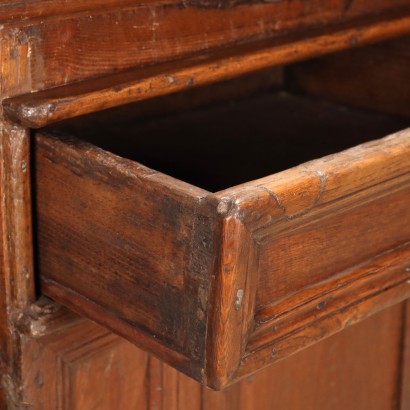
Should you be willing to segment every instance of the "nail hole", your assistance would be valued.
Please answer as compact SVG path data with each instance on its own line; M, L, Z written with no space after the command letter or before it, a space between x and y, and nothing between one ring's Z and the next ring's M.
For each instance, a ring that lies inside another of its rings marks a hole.
M235 307L236 310L239 310L240 306L241 307L243 299L244 291L243 289L239 289L236 294Z

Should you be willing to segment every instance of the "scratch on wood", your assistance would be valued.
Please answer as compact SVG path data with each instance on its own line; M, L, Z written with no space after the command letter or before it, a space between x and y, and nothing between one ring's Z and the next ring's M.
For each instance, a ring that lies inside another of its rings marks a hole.
M320 186L318 194L312 206L312 208L316 206L320 201L322 195L325 189L327 182L327 175L322 171L320 170L315 172L315 174L319 177L320 181Z
M156 32L159 25L157 21L156 11L156 7L152 7L150 10L152 19L151 26L152 36L151 40L152 46L152 50L153 58L156 59L157 57L157 50L156 46L157 38L157 34Z
M261 4L276 3L289 2L289 0L184 0L183 4L185 8L191 7L200 8L223 9L227 9L242 5Z
M314 173L317 175L320 181L320 185L318 193L315 199L312 204L312 205L300 212L293 215L289 215L286 208L282 203L279 198L277 194L262 184L257 186L267 192L274 200L279 208L282 209L287 220L292 220L305 215L309 213L319 203L327 182L327 177L324 172L319 170Z
M286 209L281 202L279 198L276 194L276 193L266 187L267 186L262 185L258 185L257 187L264 190L265 191L273 198L279 208L283 210L286 217Z
M39 337L45 334L47 328L46 324L49 318L51 318L60 310L61 306L51 302L47 302L43 299L37 303L30 305L28 309L24 312L18 311L14 313L14 326L19 333L27 335L31 337Z
M226 197L222 197L218 203L217 208L217 213L225 217L232 213L235 209L234 199L229 196L224 196Z

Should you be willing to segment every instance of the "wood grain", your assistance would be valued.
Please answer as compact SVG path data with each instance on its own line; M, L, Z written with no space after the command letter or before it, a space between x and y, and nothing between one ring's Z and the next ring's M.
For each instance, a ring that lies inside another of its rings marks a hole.
M219 392L203 389L203 410L248 410L252 409L269 410L273 408L291 410L324 410L345 409L366 410L371 409L378 410L397 409L396 389L400 355L402 307L398 305L387 309L317 344L267 368Z
M406 269L409 250L407 244L373 260L384 249L395 248L396 244L406 243L410 239L408 197L409 176L408 172L409 132L405 131L378 141L364 144L337 154L307 163L295 168L218 193L218 197L235 204L232 214L244 224L251 233L259 265L256 271L248 271L248 275L256 275L260 278L257 290L253 333L248 340L247 350L235 377L247 374L292 353L365 317L385 305L388 300L402 301L408 297L408 273ZM384 229L377 230L371 227L373 218L383 225L383 219L389 220L391 214L397 216L393 242L383 248ZM369 261L363 266L358 265L360 257L366 258L364 250L357 252L357 245L348 250L351 243L355 243L355 228L362 232L356 236L364 239L367 232L372 232L367 241L368 249L373 249L374 253L368 254ZM372 202L380 204L388 201L390 194L394 205L402 203L379 218L370 211ZM338 244L331 256L328 252L332 246L332 237L338 238L338 232L345 232L348 237L338 239ZM330 282L326 278L326 266L315 264L332 260ZM338 265L340 255L348 258L352 270L345 270L347 265ZM355 214L360 215L362 205L367 217L359 216L360 221L367 220L366 227L361 228ZM308 230L311 234L299 236L299 228ZM304 280L292 286L292 280L302 278L309 271ZM339 305L337 301L339 291L345 295ZM321 233L321 227L331 236L324 238ZM321 244L316 250L311 246L316 240ZM289 243L281 243L281 237L290 239ZM345 211L349 213L339 221L339 216ZM282 289L285 298L281 300L279 293ZM308 282L316 276L315 285ZM349 226L350 221L355 221L355 227ZM389 165L382 163L389 157ZM236 233L232 231L231 237L236 238ZM294 269L298 272L297 277L292 273ZM380 293L374 289L385 289ZM377 174L381 169L384 175Z
M255 213L244 222L229 200L155 173L87 146L74 166L57 175L58 190L67 189L67 204L74 203L77 208L62 207L64 224L73 221L72 232L57 226L50 233L61 239L61 254L76 248L92 260L95 271L83 269L74 279L79 293L56 281L44 279L43 288L68 305L133 340L207 384L218 388L315 342L315 346L221 393L212 393L108 331L44 299L36 304L34 288L29 143L28 130L1 120L0 131L0 374L0 408L89 409L145 408L153 409L208 410L283 407L289 409L345 408L372 409L397 408L401 393L401 407L407 408L408 363L407 334L408 305L403 326L401 307L387 308L408 296L407 285L396 286L406 275L407 248L400 245L379 255L361 254L371 259L351 258L352 265L334 275L325 270L312 272L316 283L307 283L302 295L280 296L284 313L270 329L277 304L257 304L257 292L259 264L271 264L275 250L264 248L269 257L258 259L259 247L275 229L259 219L256 236L249 227L262 216ZM264 2L235 0L154 1L108 0L34 0L26 2L12 0L0 4L0 100L81 81L80 86L32 96L36 108L43 106L42 123L206 84L275 65L279 65L409 33L408 0L330 0ZM286 216L276 226L282 233L289 225L294 240L312 226L316 217L328 218L327 212L339 212L349 219L345 206L358 217L349 224L357 239L364 228L363 218L374 211L384 222L379 229L396 226L382 245L392 247L396 230L398 243L405 239L405 223L399 228L395 216L407 221L403 203L407 176L399 176L395 153L381 144L362 151L365 171L359 166L327 176L325 187L321 174L306 179L296 172L291 186L299 197L293 200L284 190L278 204ZM376 94L373 103L352 85L350 102L407 116L406 64L399 62L408 49L370 49L357 67L370 71L357 82L385 94L384 101ZM163 217L148 213L162 235L153 254L129 245L133 240L150 241L151 230L138 238L142 225L133 212L149 208L144 199ZM51 149L46 169L64 168L78 152L79 145L69 143L60 153ZM89 194L97 185L94 208L74 195L66 181L76 181ZM107 237L91 223L99 212L101 222L111 224ZM323 295L333 286L351 278L356 279L338 293ZM286 334L285 327L294 334L273 343L264 331ZM101 248L88 255L87 241L75 241L86 234ZM118 291L114 306L124 309L114 316L104 303ZM154 185L150 198L141 198L133 189ZM399 211L388 205L377 213L377 199L388 203L389 199L398 203ZM9 113L16 120L18 110L31 98L24 97ZM321 339L357 321L363 321L328 340ZM240 188L240 201L256 188L250 184ZM270 178L261 185L276 194L277 183ZM128 263L132 271L125 283L119 271ZM99 273L104 270L115 278L103 285ZM74 263L85 261L70 259L63 268L71 275ZM130 241L123 242L121 219L127 227ZM393 70L395 74L381 87L378 80ZM261 349L252 359L249 352L262 340ZM393 60L389 66L367 64L367 57L375 63ZM304 287L293 275L290 287ZM130 288L139 290L138 295L127 300ZM60 253L50 267L58 272ZM373 249L375 254L385 250L379 241ZM81 212L90 217L82 230ZM352 304L334 313L339 302ZM316 322L300 330L298 323L311 323L312 317ZM97 299L101 306L91 302L93 288ZM54 117L52 111L55 98L59 107ZM159 300L160 313L151 318ZM113 76L114 72L130 70L134 72ZM397 384L401 361L401 391ZM338 258L337 271L346 266ZM382 308L385 312L363 320ZM300 218L304 227L291 224ZM81 164L89 172L79 175ZM174 232L180 233L180 239L171 239ZM106 216L118 213L118 219ZM366 240L373 240L368 230Z
M338 0L330 2L318 1L313 1L308 5L298 2L289 6L289 0L282 0L279 5L269 6L260 1L240 0L221 1L217 0L193 0L183 3L179 1L168 0L167 2L157 1L151 3L150 7L156 7L160 10L170 7L181 9L204 9L204 16L206 10L222 9L221 13L225 19L229 14L229 10L242 7L248 10L253 6L257 8L263 8L268 12L274 12L281 16L285 23L290 17L307 15L312 20L321 18L321 20L335 18L350 18L370 13L385 12L392 9L396 9L408 5L404 0L397 0L390 2L383 1L375 4L367 0L360 0L355 2ZM96 10L102 10L106 13L113 9L121 10L138 6L139 8L147 7L147 1L123 0L89 0L83 1L75 0L68 2L61 0L36 0L26 3L16 0L10 0L0 6L0 22L7 25L16 24L33 20L58 17L78 13L89 13ZM208 14L209 18L213 18L218 13Z
M189 58L180 62L170 63L96 79L82 84L76 84L47 91L15 97L3 102L5 112L11 120L33 128L38 128L57 121L169 93L222 80L275 65L282 65L350 47L404 34L410 27L410 17L405 14L393 19L382 21L368 22L362 26L356 25L309 35L304 35L299 38L276 40L241 46L234 49L203 56ZM10 61L10 75L15 76L17 62ZM18 94L16 90L4 90L4 96ZM25 78L29 73L21 73ZM18 84L24 84L23 78ZM32 86L28 91L34 91ZM20 88L20 92L26 92Z
M271 241L270 236L263 239L260 250L260 267L257 303L262 310L265 305L277 303L293 294L295 289L301 289L332 277L336 271L341 272L345 269L382 252L387 249L391 249L409 240L409 231L403 228L403 222L409 220L408 203L410 195L410 188L396 190L400 187L391 187L387 195L375 195L375 199L364 204L345 205L344 209L332 215L320 219L320 224L314 225L314 235L312 235L312 222L294 226L290 223L288 229L282 229L275 234L275 240ZM372 223L367 219L368 215L372 215ZM406 182L401 180L397 184L403 184ZM385 202L385 206L380 206L380 202ZM320 254L321 258L316 257Z
M261 324L260 328L256 327L255 332L251 337L247 347L248 351L243 360L239 374L247 375L252 369L259 369L274 361L278 361L331 335L375 313L392 305L391 301L399 302L409 298L408 272L406 272L406 262L409 256L409 246L397 252L391 252L387 255L375 258L373 262L356 268L354 273L361 279L352 281L348 274L343 280L349 285L339 284L340 287L346 286L340 294L332 289L325 289L325 295L315 294L312 299L300 306L287 306L283 306L283 312ZM376 276L369 280L372 275Z
M1 203L0 232L1 243L0 250L0 367L1 383L9 406L19 402L21 378L20 357L21 342L19 334L15 331L15 327L24 315L26 309L35 297L34 291L32 233L31 218L31 194L29 168L30 164L28 132L23 128L4 122L0 122L0 199Z
M127 337L149 349L149 344L153 343L155 353L168 356L176 367L184 368L186 372L201 380L200 368L204 358L209 285L218 243L215 235L218 227L214 200L204 191L167 177L135 163L109 154L91 146L74 141L59 141L41 134L37 136L36 157L37 211L38 220L39 265L43 280L43 291L66 303L71 299L77 302L69 304L74 310L87 311L87 315ZM65 187L64 194L55 191L56 184ZM62 213L62 206L68 214Z
M77 1L69 2L68 6L59 1L47 12L46 7L50 2L32 1L27 14L40 14L36 20L19 20L2 30L2 63L5 73L3 96L13 96L63 85L109 74L115 71L161 63L242 43L291 34L296 32L307 38L309 29L324 28L328 31L334 26L353 22L357 30L351 30L342 38L330 38L326 41L312 41L314 50L322 47L321 53L347 47L370 40L374 41L409 32L409 24L405 22L409 7L407 0L380 0L376 3L369 0L357 0L346 6L346 0L324 0L265 2L252 1L236 4L229 1L215 2L198 0L179 2L171 0L167 2L139 2L125 7L123 0L115 8L105 7L102 2L88 1L79 5ZM295 47L293 51L306 56L313 46L303 43L301 48ZM43 19L40 13L55 13L59 7L62 14ZM368 26L366 21L360 22L359 18L372 18L375 24ZM73 12L81 7L85 12Z
M151 356L150 358L148 379L149 387L149 398L147 405L147 410L166 410L201 409L201 385L169 366Z
M401 354L403 305L398 305L383 311L323 341L220 392L214 392L205 388L154 358L148 358L143 352L88 321L72 322L65 314L64 309L43 300L41 310L48 306L50 313L47 319L43 318L44 333L29 337L25 346L24 360L25 390L24 403L43 409L66 408L64 404L76 407L76 403L89 404L89 409L99 399L99 408L110 410L118 409L117 404L127 399L125 406L154 410L248 410L257 406L262 410L271 409L273 405L279 408L316 410L318 408L326 410L353 408L360 410L397 408L396 388ZM92 393L86 394L76 381L83 377L87 387L93 382ZM70 369L64 373L66 383L61 385L62 373L55 363L61 363ZM94 377L102 362L106 371L98 371L99 377ZM115 391L121 393L113 402L112 395ZM117 366L121 366L121 376L116 372ZM65 390L55 388L65 385ZM82 401L88 399L94 402L88 403Z
M29 21L48 18L52 17L56 18L76 13L89 13L92 9L106 10L110 8L115 8L120 9L135 4L135 0L88 0L84 1L76 0L72 0L68 2L64 0L38 0L23 2L20 0L8 0L0 5L0 23L5 26L25 24Z
M294 90L341 103L352 105L404 117L410 118L410 69L408 64L410 53L410 39L406 37L397 40L357 49L298 64L289 68L288 74L288 80Z
M31 408L49 410L57 408L62 410L75 409L92 409L97 408L107 410L117 409L119 407L144 408L148 398L145 386L147 371L147 354L121 338L88 321L75 319L60 306L40 301L38 310L43 317L41 331L27 337L24 345L22 362L23 366L24 394L22 402ZM49 309L48 315L43 314Z
M235 377L240 362L245 352L247 339L252 330L257 282L252 274L257 268L257 256L253 242L249 232L243 224L235 218L230 215L225 218L222 230L222 240L219 258L219 269L213 281L212 295L210 302L212 309L210 313L207 349L206 374L206 381L209 386L215 389L221 389L231 380ZM220 207L226 206L229 210L230 204L222 201Z

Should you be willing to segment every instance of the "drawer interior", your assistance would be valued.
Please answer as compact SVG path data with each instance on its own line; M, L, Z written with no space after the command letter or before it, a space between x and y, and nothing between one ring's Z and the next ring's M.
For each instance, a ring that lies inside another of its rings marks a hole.
M52 126L52 132L75 136L120 156L136 161L156 170L210 191L214 192L287 169L313 159L319 158L408 127L410 116L406 116L404 100L408 93L408 70L403 63L403 50L407 50L408 39L395 41L335 54L331 56L289 66L266 70L223 83L171 95L66 121ZM395 73L394 78L388 77L389 69Z
M54 127L54 132L71 134L109 151L207 190L214 192L287 169L313 159L325 156L373 139L377 139L409 126L409 120L358 109L354 109L307 96L300 96L275 89L237 100L226 101L180 113L135 121L129 118L121 120L120 111L112 113L104 121L104 113L87 117L77 122L73 120ZM137 106L130 108L138 110Z

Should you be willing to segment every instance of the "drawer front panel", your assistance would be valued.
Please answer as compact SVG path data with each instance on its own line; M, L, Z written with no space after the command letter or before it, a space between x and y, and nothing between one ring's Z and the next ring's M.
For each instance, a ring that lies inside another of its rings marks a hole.
M217 292L221 304L228 304L240 290L244 311L227 311L225 321L241 322L237 328L227 331L223 321L215 332L214 339L237 340L236 350L221 366L215 366L216 377L229 384L225 369L230 367L235 379L282 359L362 319L375 312L410 296L410 173L410 130L377 141L369 142L336 154L306 163L292 169L221 192L216 194L229 210L229 224L224 225L223 246L225 254L221 261L221 273L227 270L238 279L234 284L221 277ZM217 347L214 354L222 360L226 355ZM248 244L236 251L234 243Z

